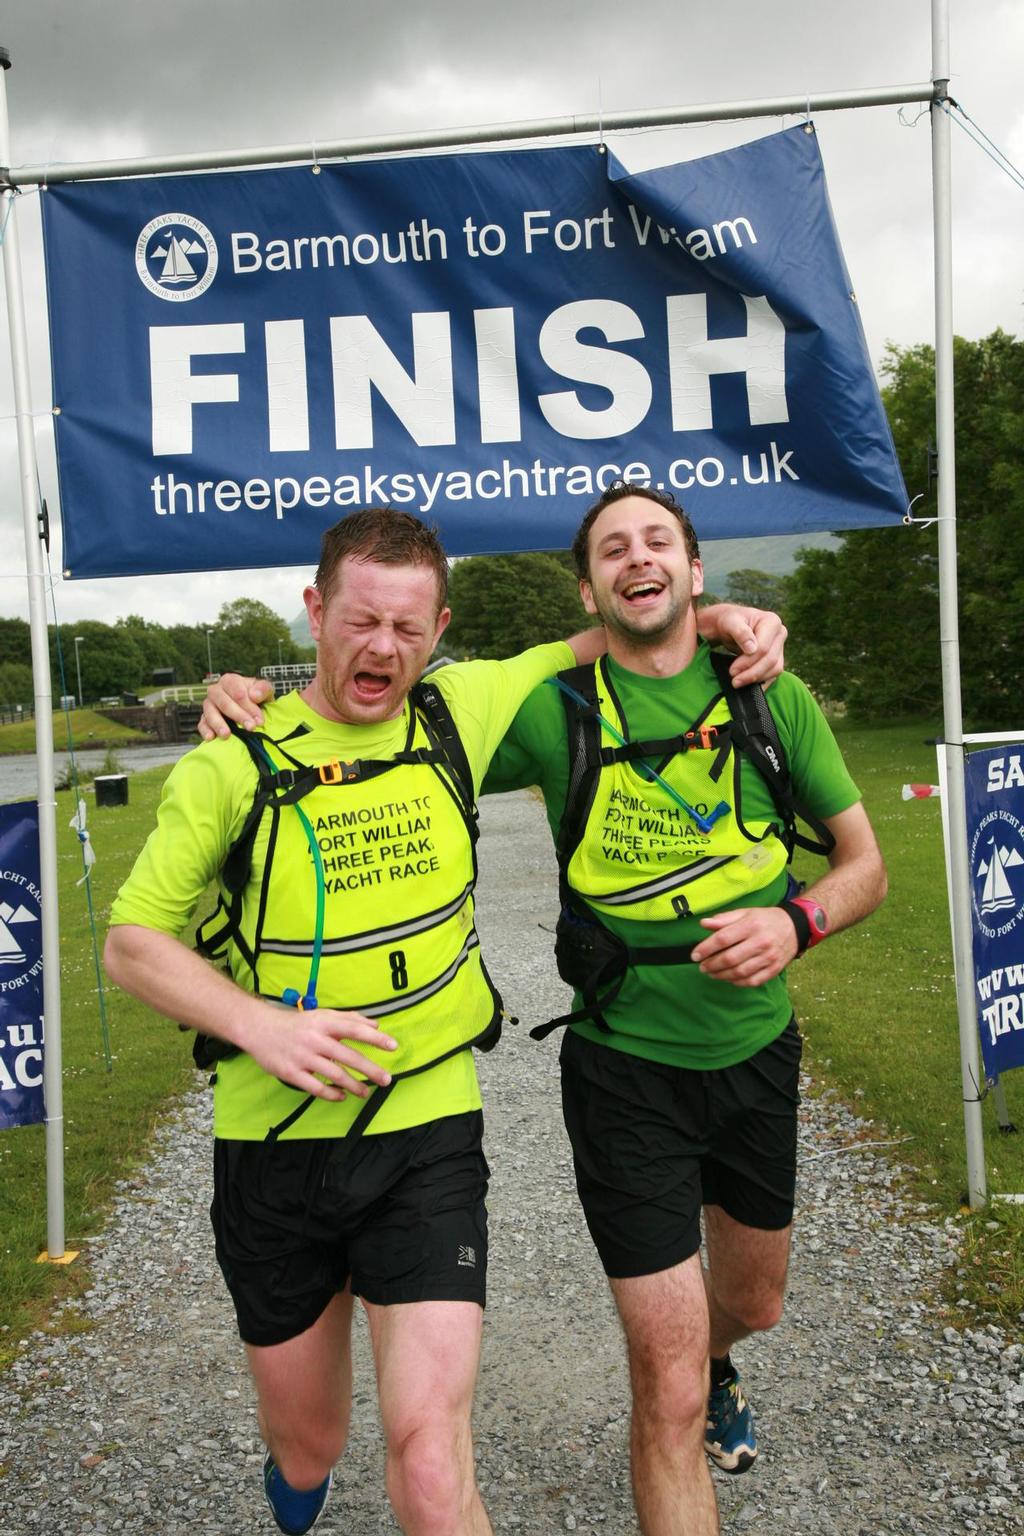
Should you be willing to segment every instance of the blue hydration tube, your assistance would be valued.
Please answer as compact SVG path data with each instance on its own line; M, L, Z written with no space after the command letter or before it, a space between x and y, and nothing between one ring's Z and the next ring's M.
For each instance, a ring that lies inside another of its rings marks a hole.
M668 795L695 823L702 832L708 833L719 818L729 812L729 805L722 800L705 816L688 803L654 768L643 762L637 761L636 771L648 781L657 783ZM593 706L580 693L557 676L546 680L550 684L559 688L579 705L589 711ZM628 740L598 711L597 719L610 736L621 746L629 745Z
M297 801L293 807L301 821L311 853L315 876L316 900L315 929L309 976L304 994L300 994L296 988L285 988L281 999L287 1006L294 1007L301 1011L309 1011L319 1007L316 991L323 941L325 914L325 877L319 848L314 830L308 817ZM259 748L268 765L276 772L276 765L261 741Z

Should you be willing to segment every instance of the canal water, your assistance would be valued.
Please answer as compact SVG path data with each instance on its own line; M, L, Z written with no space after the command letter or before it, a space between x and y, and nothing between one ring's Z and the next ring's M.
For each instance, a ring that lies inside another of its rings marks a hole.
M0 756L0 803L38 797L37 759L34 754ZM118 749L117 756L121 771L129 774L151 767L171 764L197 743L165 743ZM86 749L75 753L77 769L94 774L102 768L106 755L106 750ZM55 778L61 783L70 763L70 753L54 752Z

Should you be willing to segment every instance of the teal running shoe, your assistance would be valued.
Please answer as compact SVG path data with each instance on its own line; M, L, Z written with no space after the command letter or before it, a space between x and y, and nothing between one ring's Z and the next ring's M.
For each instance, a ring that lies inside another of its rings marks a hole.
M734 1367L731 1374L710 1392L705 1437L705 1451L718 1468L730 1474L743 1473L751 1467L758 1454L757 1441L752 1415L739 1383L738 1374Z
M318 1486L311 1490L297 1490L287 1483L268 1450L263 1463L263 1479L266 1502L280 1531L287 1536L303 1536L315 1526L326 1504L333 1483L333 1472Z

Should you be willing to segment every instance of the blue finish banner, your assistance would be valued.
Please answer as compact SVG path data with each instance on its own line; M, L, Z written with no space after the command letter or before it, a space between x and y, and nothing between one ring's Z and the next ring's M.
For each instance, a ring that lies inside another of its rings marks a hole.
M980 1035L986 1077L991 1081L1009 1069L1024 1066L1024 746L989 749L970 753L966 760L965 788L972 903L974 965Z
M34 802L0 806L0 1129L40 1122L44 1119L43 1071L43 966L38 811Z
M816 134L803 125L697 161L633 175L596 145L64 185L43 193L56 435L67 574L76 577L316 563L321 530L355 507L390 503L437 522L450 554L566 548L586 507L614 477L669 488L685 503L704 539L892 524L905 514L907 499L830 210Z

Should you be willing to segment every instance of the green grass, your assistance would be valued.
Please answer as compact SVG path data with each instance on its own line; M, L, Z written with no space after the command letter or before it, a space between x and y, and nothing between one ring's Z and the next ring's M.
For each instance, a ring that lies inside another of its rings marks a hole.
M57 793L58 878L61 919L62 1020L64 1072L66 1247L74 1250L98 1228L117 1180L126 1176L144 1156L155 1123L171 1097L196 1083L188 1041L173 1026L106 982L106 997L113 1071L106 1070L85 893L76 883L82 873L80 846L67 827L73 811L70 793ZM43 1126L30 1126L0 1131L0 1330L0 1365L17 1339L42 1322L49 1303L81 1293L90 1280L83 1258L64 1268L35 1262L46 1245L46 1170ZM131 777L128 806L89 809L89 828L98 859L91 878L100 946L112 901L154 821L160 786L169 769L158 768Z
M996 1201L974 1216L963 1210L967 1183L958 1029L938 799L902 801L902 783L936 781L935 748L924 744L931 731L921 725L855 730L842 726L836 731L877 833L889 869L890 889L886 903L862 925L825 944L789 971L795 1006L808 1041L808 1059L815 1076L826 1078L863 1118L874 1121L878 1138L910 1136L894 1155L913 1164L918 1193L935 1202L940 1218L954 1213L963 1228L964 1272L947 1277L943 1303L960 1321L985 1316L1024 1338L1024 1208ZM1022 1134L1001 1136L991 1098L982 1104L989 1192L1024 1193L1024 1073L1011 1073L1003 1080L1009 1109ZM798 862L798 874L813 879L815 862L807 856Z
M67 721L70 717L73 745L78 749L121 745L130 742L142 742L153 740L147 734L110 720L93 709L73 709L67 717L63 711L53 712L53 739L55 751L67 750ZM0 755L34 752L36 743L35 720L30 719L17 723L0 725Z

